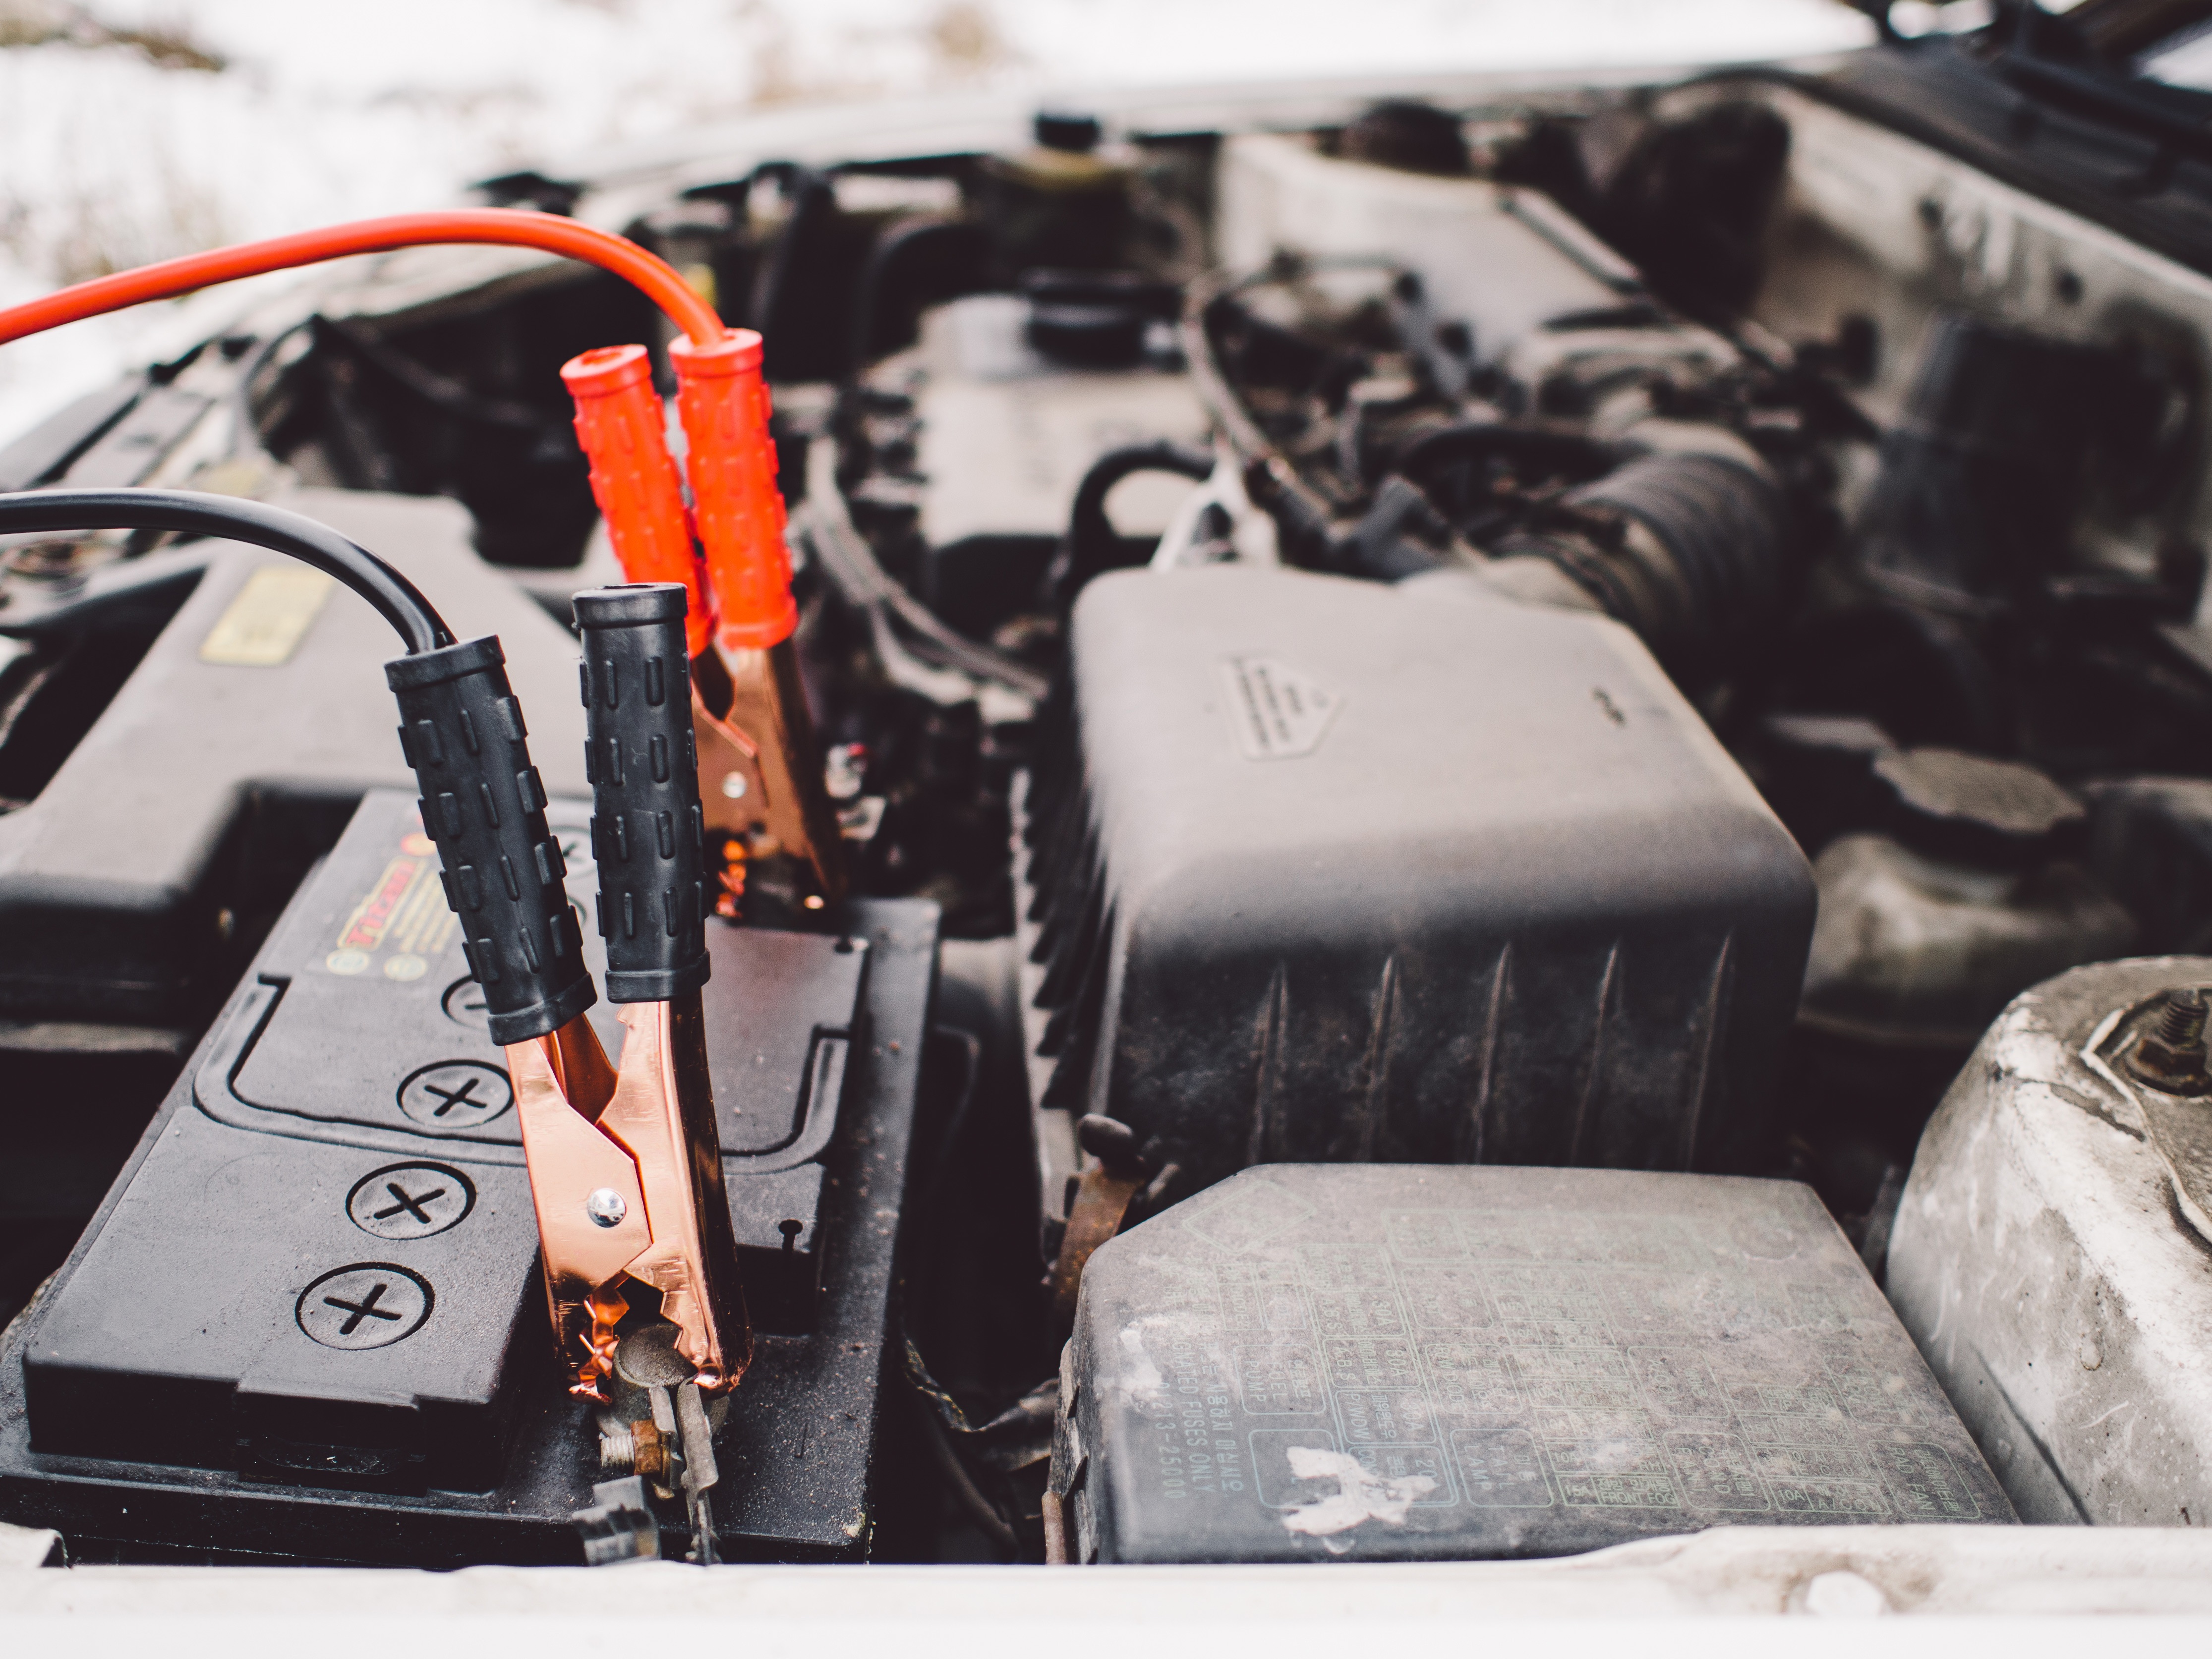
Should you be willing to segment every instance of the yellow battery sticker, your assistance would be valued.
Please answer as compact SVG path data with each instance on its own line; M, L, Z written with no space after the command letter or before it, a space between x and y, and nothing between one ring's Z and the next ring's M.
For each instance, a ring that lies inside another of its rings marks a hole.
M377 971L387 979L406 981L421 978L446 949L454 932L455 917L447 905L440 882L434 844L417 829L404 836L397 851L346 919L324 964L333 974L349 976Z
M198 653L201 661L221 665L275 667L290 660L335 586L333 579L319 571L290 562L262 566L253 570L202 642Z

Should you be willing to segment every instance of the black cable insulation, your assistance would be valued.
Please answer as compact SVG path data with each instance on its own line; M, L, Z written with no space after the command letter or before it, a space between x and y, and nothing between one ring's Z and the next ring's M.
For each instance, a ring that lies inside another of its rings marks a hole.
M105 530L140 530L221 538L256 545L296 558L336 579L368 602L399 635L411 656L454 644L453 635L431 604L406 578L380 558L336 532L301 514L241 498L167 489L119 488L93 489L48 489L0 495L0 535Z
M255 383L291 338L314 327L319 319L312 314L284 326L252 345L242 362L228 393L236 416L231 453L234 457L251 450L265 454L269 453L260 427L256 404Z
M1217 461L1210 453L1164 440L1119 447L1099 457L1085 475L1075 494L1067 531L1045 578L1048 597L1056 608L1065 608L1088 581L1115 564L1119 536L1106 510L1106 501L1113 489L1127 477L1147 472L1166 472L1200 483L1211 476Z

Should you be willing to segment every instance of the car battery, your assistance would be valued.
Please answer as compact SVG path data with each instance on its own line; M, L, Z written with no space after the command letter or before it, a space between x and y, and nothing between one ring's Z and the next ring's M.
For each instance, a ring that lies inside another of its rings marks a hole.
M582 1559L573 1517L602 1478L597 1417L558 1376L537 1259L538 1236L513 1096L411 796L377 790L290 906L185 1072L73 1255L0 1346L0 1518L61 1530L81 1558L143 1559L168 1547L232 1556L442 1566ZM702 994L726 1188L757 1346L719 1438L714 1520L725 1559L819 1560L866 1557L898 1214L934 978L936 908L908 899L854 902L839 933L799 933L708 924L714 973ZM596 879L584 803L556 801L546 814L567 862L569 895L589 916ZM591 1016L611 1053L622 1031L604 1002ZM587 957L603 971L603 946L587 927Z
M1063 1370L1052 1475L1068 1559L1083 1562L1278 1562L1550 1556L1718 1525L2011 1522L2008 1502L1866 1270L1811 1191L1798 1183L1735 1177L1525 1168L1274 1165L1245 1171L1123 1234L1091 1256Z

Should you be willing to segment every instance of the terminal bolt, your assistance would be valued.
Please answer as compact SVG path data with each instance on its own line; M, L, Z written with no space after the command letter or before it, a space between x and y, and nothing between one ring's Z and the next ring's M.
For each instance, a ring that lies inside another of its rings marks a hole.
M599 1443L600 1463L604 1473L623 1474L635 1474L658 1481L665 1480L669 1472L668 1444L659 1429L649 1420L639 1420L624 1426L617 1425L603 1428Z
M2148 1024L2126 1057L2127 1068L2136 1079L2163 1092L2181 1095L2212 1094L2212 1073L2208 1073L2206 1033L2209 1013L2212 1013L2203 993L2194 987L2168 991L2150 1016Z

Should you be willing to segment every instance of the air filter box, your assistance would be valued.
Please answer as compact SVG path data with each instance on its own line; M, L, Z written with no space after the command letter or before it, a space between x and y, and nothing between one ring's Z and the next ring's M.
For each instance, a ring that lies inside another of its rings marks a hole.
M1550 1556L1717 1525L2011 1522L2006 1498L1865 1269L1811 1191L1796 1182L1611 1171L1285 1165L1248 1171L1110 1241L1090 1259L1064 1370L1053 1469L1070 1559L1085 1562L1249 1562Z
M1224 567L1168 574L1113 573L1086 587L1073 617L1072 670L1030 799L1033 1064L1046 1111L1116 1117L1181 1170L1186 1192L1252 1163L1285 1161L1535 1164L1738 1170L1756 1167L1769 1135L1761 1086L1798 997L1814 900L1799 848L1641 644L1609 619L1528 605L1450 580L1393 587L1285 570Z

